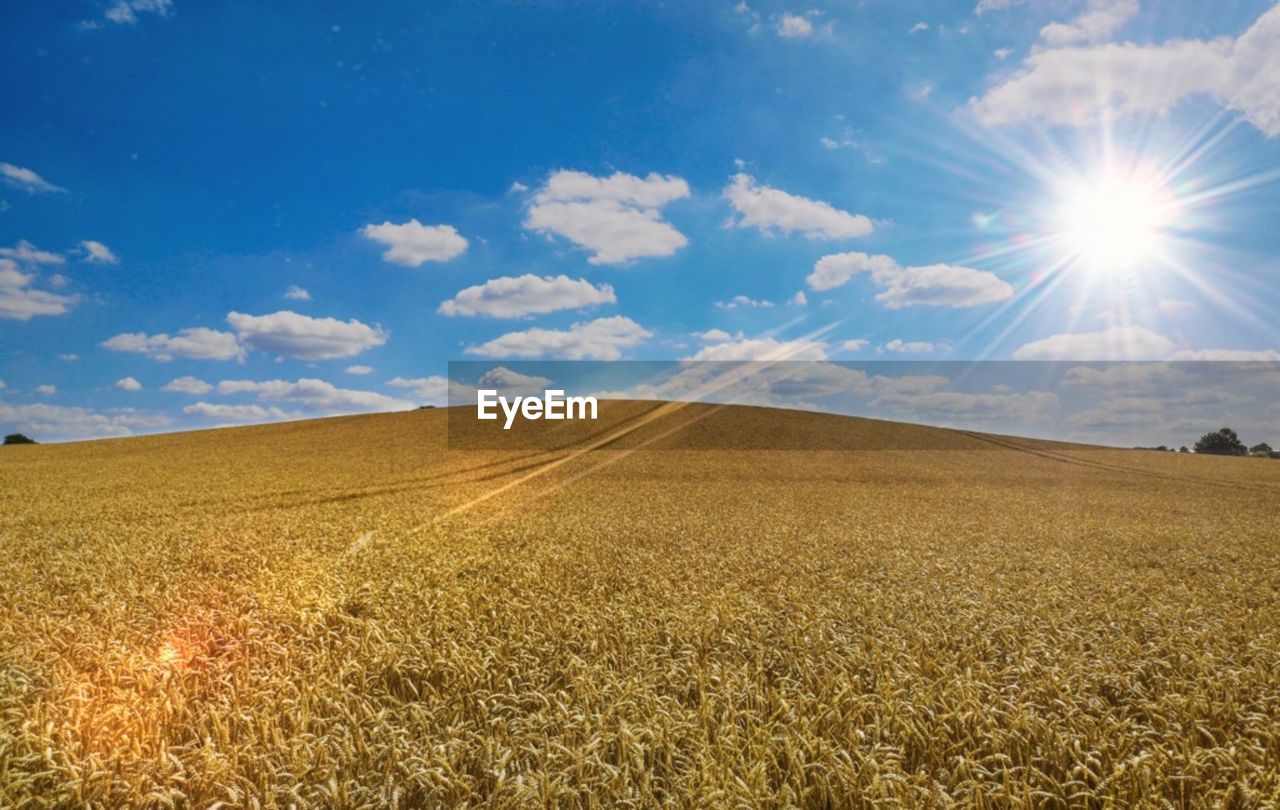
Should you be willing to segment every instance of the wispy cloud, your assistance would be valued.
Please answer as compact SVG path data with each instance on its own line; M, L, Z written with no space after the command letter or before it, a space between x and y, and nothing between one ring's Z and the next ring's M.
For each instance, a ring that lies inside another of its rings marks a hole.
M115 265L119 263L119 258L112 252L110 248L101 242L93 240L85 240L80 243L81 248L85 254L85 261L92 263Z
M107 6L100 20L85 20L79 26L85 29L101 28L104 23L126 25L136 25L142 15L153 15L167 18L173 11L173 0L115 0Z
M47 181L33 170L4 162L0 162L0 177L7 186L33 194L50 193L61 193L67 190Z

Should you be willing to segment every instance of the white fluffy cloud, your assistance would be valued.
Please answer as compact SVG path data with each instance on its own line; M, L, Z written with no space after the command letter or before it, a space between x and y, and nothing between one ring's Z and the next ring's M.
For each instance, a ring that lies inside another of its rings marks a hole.
M226 320L236 333L224 332L203 327L183 329L173 337L167 334L123 333L109 338L100 345L113 351L140 353L162 362L178 357L219 360L244 359L246 348L255 348L291 358L315 360L348 357L385 342L387 333L377 327L371 327L355 319L344 322L334 318L314 318L289 311L280 311L267 315L257 316L234 312L229 313Z
M266 407L255 404L238 404L210 403L202 401L184 407L182 412L188 415L219 420L226 422L257 422L270 421L301 417L303 414L296 412L290 412L275 406Z
M132 392L142 390L142 384L133 377L129 376L116 381L115 386L119 389Z
M1089 0L1087 7L1082 13L1067 23L1052 23L1041 29L1040 34L1042 39L1051 46L1060 46L1084 42L1094 42L1108 38L1137 14L1139 10L1139 0Z
M772 301L752 299L745 295L737 295L726 301L718 301L714 303L714 306L721 309L732 310L743 308L773 308L775 305Z
M57 406L43 403L14 405L0 401L0 423L40 439L79 439L130 434L135 430L153 430L169 425L169 419L165 415L126 409L99 411L78 407Z
M289 285L282 297L287 300L293 300L310 301L312 298L311 294L306 289L296 285Z
M492 389L505 396L542 394L553 382L549 378L517 372L503 366L498 366L486 372L472 385L448 380L442 377L403 380L398 378L389 382L393 385L401 385L414 388L428 404L470 405L476 403L477 389Z
M814 28L810 20L805 16L794 14L783 14L779 21L777 31L782 38L806 38L812 36Z
M65 258L59 254L41 250L27 240L21 240L13 247L0 247L0 258L12 260L27 265L41 265L45 264L58 265L65 263Z
M732 177L723 194L739 215L732 222L738 228L755 228L765 233L789 234L798 232L810 239L835 239L861 237L871 233L874 227L870 219L860 214L855 215L836 208L825 202L794 195L781 190L757 184L754 178L742 172Z
M203 395L213 390L213 386L206 382L193 376L187 375L174 379L162 387L162 391L188 394L193 395Z
M821 257L815 264L813 272L805 279L810 289L817 291L824 291L844 286L858 273L867 272L875 279L887 278L901 270L895 259L886 255L870 255L858 252L847 252Z
M374 392L339 388L326 381L312 378L303 378L293 382L279 379L262 381L240 380L225 380L218 383L217 390L219 394L226 395L252 393L261 401L290 403L316 413L342 413L404 410L414 407L412 403Z
M1173 40L1154 45L1108 44L1032 51L1018 70L1004 78L982 97L971 100L970 107L987 124L1005 124L1039 119L1047 123L1078 126L1095 122L1106 111L1118 116L1141 114L1163 115L1189 96L1205 96L1238 113L1269 137L1280 135L1280 5L1263 13L1239 38Z
M961 308L983 305L1009 299L1014 295L1012 287L991 272L943 263L919 267L908 267L880 282L888 284L875 298L890 309L919 305Z
M818 260L806 281L811 289L821 291L843 286L857 274L867 272L874 283L884 288L875 299L891 309L920 305L960 308L976 306L1005 300L1013 296L1013 288L993 273L961 266L942 264L902 267L889 256L851 252L825 256Z
M119 259L110 249L110 248L101 242L93 240L83 240L80 245L85 254L85 261L95 263L114 265L119 263Z
M316 360L349 357L385 343L386 334L380 327L372 327L354 319L344 322L334 318L315 318L285 310L266 315L256 316L233 312L229 313L226 320L237 333L240 341L246 346L276 353L285 357Z
M345 372L348 374L359 376L364 376L372 373L373 369L371 366L365 365L357 364L346 367Z
M477 382L477 387L494 388L500 390L540 391L552 383L550 379L542 376L522 374L502 366L498 366L490 370L480 377Z
M1191 40L1170 42L1162 45L1109 44L1090 47L1033 51L1019 69L981 97L971 100L971 108L984 123L997 125L1040 119L1047 123L1079 126L1095 122L1107 108L1121 116L1143 113L1165 114L1183 99L1196 94L1213 94L1221 84L1231 44L1221 40L1210 42Z
M562 170L553 173L533 197L524 224L525 228L544 234L561 236L592 253L588 261L597 265L622 264L641 258L670 256L688 243L686 237L663 219L661 209L670 202L690 196L689 187L682 178L651 173L645 178L619 172L607 177L595 177L579 171Z
M724 330L714 328L704 332L693 332L692 336L703 342L717 343L730 340L734 337Z
M414 378L396 377L388 381L388 385L408 389L424 404L441 405L447 404L451 384L447 378L439 375L433 375L428 377Z
M1250 350L1228 349L1204 349L1202 350L1189 350L1179 351L1170 356L1169 360L1178 361L1219 361L1242 362L1269 362L1280 361L1280 350Z
M543 356L573 360L618 360L621 356L621 350L638 345L653 334L627 317L614 316L572 325L568 330L554 330L535 328L506 334L480 345L466 348L466 354L496 357L536 357Z
M942 391L950 387L951 381L948 376L935 374L929 375L907 374L901 376L877 375L872 379L874 395L882 401L895 398L920 396Z
M821 410L812 403L814 399L836 396L846 399L851 395L864 395L873 389L873 381L864 371L826 362L768 362L793 358L773 356L765 358L766 362L743 362L737 357L714 358L707 362L678 364L671 367L673 373L664 379L639 384L628 390L597 394L607 398L661 399L681 401L724 402ZM748 356L747 361L762 359Z
M387 221L379 225L369 224L362 229L362 235L388 247L383 254L384 260L406 266L417 267L427 262L446 262L462 254L468 248L468 242L452 225L423 225L416 218L402 224L397 224Z
M703 347L688 359L700 361L781 361L785 360L804 361L824 360L827 356L827 345L819 341L802 340L780 341L772 337L750 338L740 336L734 339Z
M0 161L0 176L6 185L32 194L65 192L64 188L53 184L45 180L38 174L32 170Z
M907 415L911 418L946 424L958 419L967 422L992 422L1003 424L1013 422L1040 426L1059 410L1060 399L1052 392L1034 391L1023 393L973 393L939 390L930 392L882 394L870 403L872 407L895 415Z
M1161 399L1145 397L1113 397L1098 403L1095 407L1082 410L1069 416L1065 421L1069 426L1080 428L1100 428L1130 426L1156 425L1163 423L1165 406Z
M172 0L117 0L106 8L103 17L111 23L132 25L137 23L139 14L155 14L159 16L168 16L172 8Z
M1092 388L1109 392L1124 391L1152 393L1169 390L1185 390L1191 383L1191 379L1185 372L1184 368L1172 363L1117 363L1099 368L1086 366L1070 368L1059 383L1063 388Z
M904 341L900 339L893 339L884 344L883 349L895 353L920 353L931 352L938 348L935 343L923 341Z
M981 15L993 11L1005 10L1014 6L1022 4L1026 0L980 0L975 8L975 13Z
M1013 353L1014 360L1135 360L1167 358L1175 347L1173 342L1166 337L1139 326L1119 326L1093 332L1058 334L1026 344Z
M526 274L521 276L496 278L479 285L466 288L439 306L438 311L446 316L472 316L481 315L498 318L515 318L536 314L543 314L565 309L576 309L599 304L617 302L613 288L606 283L596 287L584 279L574 280L565 275L540 277L533 274Z
M244 350L234 334L202 327L184 329L172 336L164 333L149 335L140 332L118 334L103 342L102 347L112 351L138 353L161 362L166 362L178 357L193 359L226 360L243 358Z
M37 385L34 389L36 392L44 396L51 396L57 393L57 386L50 384L43 384L41 385Z
M27 320L35 316L64 314L75 302L76 297L35 289L30 286L35 278L34 274L24 273L18 270L16 262L11 259L0 258L0 319Z

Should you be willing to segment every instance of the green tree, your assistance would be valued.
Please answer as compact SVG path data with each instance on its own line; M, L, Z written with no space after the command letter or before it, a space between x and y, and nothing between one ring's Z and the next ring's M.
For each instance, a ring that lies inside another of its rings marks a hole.
M19 433L15 433L6 435L3 442L5 445L16 444L36 444L36 442L23 434Z
M1194 445L1195 452L1199 454L1238 456L1247 455L1248 449L1239 438L1234 430L1225 427L1217 431L1205 434Z

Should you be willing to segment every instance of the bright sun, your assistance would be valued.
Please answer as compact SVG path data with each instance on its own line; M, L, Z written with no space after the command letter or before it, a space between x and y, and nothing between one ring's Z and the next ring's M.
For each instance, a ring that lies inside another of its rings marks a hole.
M1108 173L1091 180L1077 182L1064 189L1056 219L1060 238L1072 258L1091 271L1116 271L1129 270L1158 252L1172 215L1171 197L1163 184L1149 177Z

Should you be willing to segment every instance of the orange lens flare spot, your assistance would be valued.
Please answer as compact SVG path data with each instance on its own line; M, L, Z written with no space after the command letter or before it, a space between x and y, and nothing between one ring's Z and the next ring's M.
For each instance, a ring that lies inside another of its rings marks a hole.
M167 666L173 666L179 663L183 660L183 656L175 644L171 642L165 642L160 648L157 657L160 664Z

